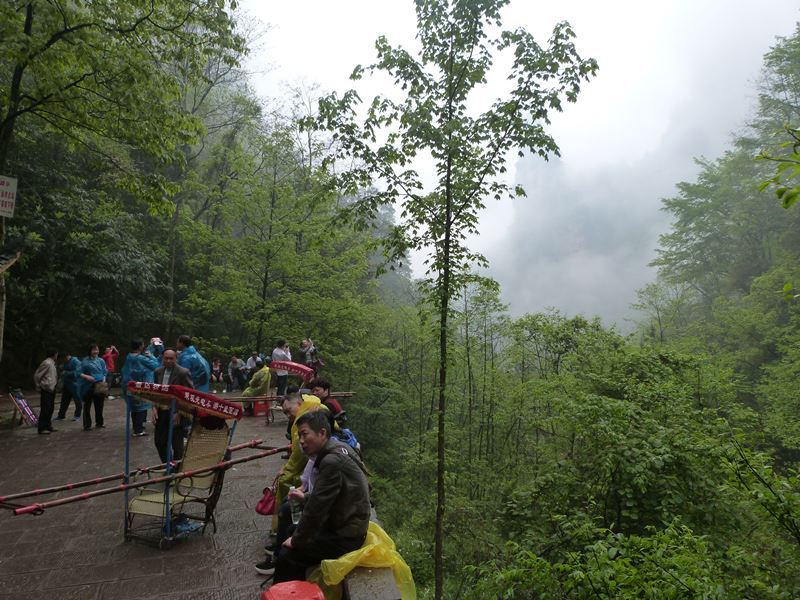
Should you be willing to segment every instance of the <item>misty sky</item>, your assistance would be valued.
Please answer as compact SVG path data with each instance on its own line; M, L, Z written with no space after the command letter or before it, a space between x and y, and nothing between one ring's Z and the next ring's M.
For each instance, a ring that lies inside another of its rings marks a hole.
M662 2L569 0L549 3L513 0L505 12L504 27L526 26L543 44L556 21L568 20L576 32L579 51L598 60L601 71L584 89L577 103L555 117L551 130L561 148L562 157L546 163L535 157L512 162L509 176L527 189L528 198L490 203L482 217L482 235L471 243L490 260L489 274L500 282L505 300L515 315L555 306L567 314L601 315L607 323L617 322L623 330L637 290L656 276L647 265L653 257L659 234L668 228L668 216L659 211L661 198L673 195L676 183L696 176L695 157L717 157L753 112L762 57L778 36L791 35L800 16L797 3L789 0L671 0ZM395 44L413 48L415 27L412 1L298 0L292 3L267 3L245 0L243 9L270 27L248 62L257 92L265 98L287 96L287 86L302 83L340 92L352 86L347 78L355 65L374 59L374 40L383 33Z

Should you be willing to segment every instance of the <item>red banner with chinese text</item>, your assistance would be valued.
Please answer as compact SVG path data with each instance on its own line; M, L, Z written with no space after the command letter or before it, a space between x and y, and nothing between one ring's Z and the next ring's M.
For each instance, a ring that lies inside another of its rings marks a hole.
M313 369L301 364L288 361L272 361L269 365L270 370L276 370L286 371L290 374L299 376L306 382L310 380L314 377L314 373Z
M182 386L130 381L128 385L128 392L146 399L167 409L174 398L177 403L177 410L184 413L201 416L209 415L224 419L234 419L239 420L243 414L243 410L240 404L228 401L211 394L202 392Z

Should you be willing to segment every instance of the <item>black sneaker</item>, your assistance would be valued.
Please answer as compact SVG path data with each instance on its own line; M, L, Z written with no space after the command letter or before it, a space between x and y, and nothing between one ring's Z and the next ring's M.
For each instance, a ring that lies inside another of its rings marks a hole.
M271 576L274 574L275 568L271 558L267 558L267 559L255 565L255 569L259 574L267 576Z
M38 434L41 435L49 435L51 432L49 430L45 429L46 430L42 430L38 431Z
M52 420L58 421L65 420L65 417L63 416L57 416Z

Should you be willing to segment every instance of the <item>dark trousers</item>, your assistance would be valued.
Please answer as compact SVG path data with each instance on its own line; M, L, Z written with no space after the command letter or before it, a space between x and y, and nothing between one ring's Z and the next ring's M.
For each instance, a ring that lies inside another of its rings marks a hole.
M248 379L243 371L237 371L237 382L239 389L243 391L247 388L248 383Z
M137 410L132 412L131 411L131 416L133 433L139 433L145 430L145 424L147 416L147 410L141 411Z
M285 394L287 386L288 380L288 375L279 375L276 377L277 395L281 396Z
M40 390L40 413L38 417L38 424L37 428L39 432L52 429L52 416L54 411L55 397L55 391Z
M227 386L227 391L230 392L234 391L234 389L244 390L247 386L247 378L242 371L236 371L232 380L229 376L226 380Z
M83 398L83 425L84 429L89 429L92 425L91 408L94 404L95 422L96 426L100 427L104 425L103 410L105 398L104 394L95 395L94 392L94 384Z
M154 434L154 442L162 462L166 462L169 432L169 410L157 410L157 417ZM172 460L177 461L183 459L184 449L184 434L189 423L187 419L181 417L180 424L173 425L172 448Z
M294 530L295 526L292 522L291 517L291 510L288 502L288 498L284 498L278 509L278 521L276 535L276 539L273 547L274 551L274 557L276 558L284 541L289 537Z
M320 533L309 541L305 548L299 549L281 547L275 563L274 584L286 581L305 580L306 568L319 564L323 560L337 558L361 547L365 539L365 535L358 538L345 538L326 533Z
M58 413L58 418L61 419L65 418L70 402L74 401L75 407L74 417L77 418L81 417L83 403L77 394L76 395L70 385L64 384Z

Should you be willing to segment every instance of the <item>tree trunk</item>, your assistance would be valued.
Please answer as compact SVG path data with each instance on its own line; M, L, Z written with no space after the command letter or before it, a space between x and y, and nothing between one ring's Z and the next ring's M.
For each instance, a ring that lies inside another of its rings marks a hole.
M0 276L0 362L2 362L4 351L5 310L6 308L6 273L2 273ZM5 217L0 217L0 248L3 247L5 240Z
M472 434L473 424L473 402L474 396L473 392L474 386L474 379L472 370L471 353L471 343L469 326L468 301L468 292L465 288L464 295L465 333L467 380L467 431L468 445L467 460L468 468L471 467L473 456L473 438Z
M168 291L166 322L165 335L164 340L167 345L173 338L174 310L175 306L175 283L176 261L178 242L178 235L179 215L182 203L179 195L179 197L176 202L174 214L171 220L169 247Z
M0 124L0 174L4 173L13 137L14 126L21 96L21 87L22 77L26 64L17 62L13 71L9 97L9 106L5 117ZM0 275L0 363L3 357L6 303L7 299L6 286L6 279L7 275L4 273ZM31 36L33 15L33 3L28 3L26 7L26 16L24 26L24 34ZM0 219L0 250L5 245L5 217Z
M425 397L423 383L425 379L424 366L424 352L425 346L423 343L419 343L419 364L418 373L419 389L418 393L419 413L419 452L421 457L424 446L424 434L427 430L426 426L427 422L425 418L424 407Z
M5 167L13 137L14 126L19 109L19 105L22 96L21 91L22 76L27 65L25 61L18 60L14 67L12 75L8 101L9 105L6 114L0 122L0 173L1 175ZM23 32L30 37L32 31L33 9L33 3L29 2L26 7L26 15Z
M263 341L264 329L264 324L266 319L267 297L269 292L270 272L272 253L271 247L268 247L267 255L265 257L264 268L264 272L262 280L261 301L259 315L259 323L256 341L256 351L260 352ZM273 235L273 227L277 197L277 183L278 161L276 153L273 163L273 179L270 197L270 206L267 236L267 244L271 243Z
M488 436L489 461L489 465L493 467L495 460L496 449L495 426L495 391L496 387L495 376L495 364L494 331L490 329L490 368L489 372L490 378L489 395L487 432Z
M5 173L5 167L13 136L13 120L9 121L3 121L0 125L0 174Z
M451 184L452 158L448 158L445 191L446 204L442 264L439 286L439 299L440 316L439 325L439 370L437 464L437 499L435 533L435 600L443 600L444 570L443 566L444 518L446 505L445 486L446 465L445 460L445 423L446 401L447 367L448 318L451 281L450 251L452 220L452 191Z

